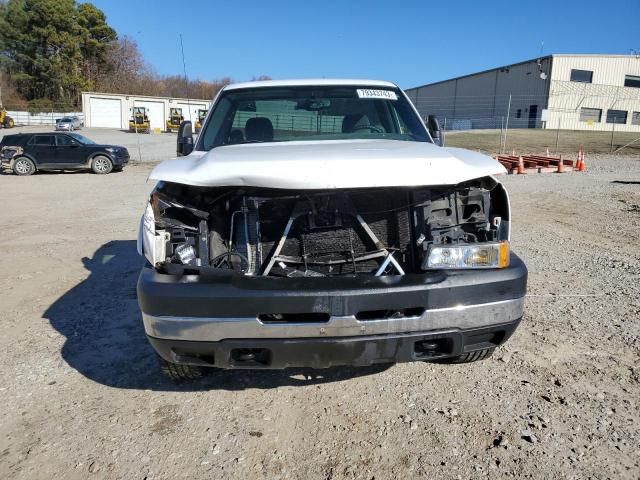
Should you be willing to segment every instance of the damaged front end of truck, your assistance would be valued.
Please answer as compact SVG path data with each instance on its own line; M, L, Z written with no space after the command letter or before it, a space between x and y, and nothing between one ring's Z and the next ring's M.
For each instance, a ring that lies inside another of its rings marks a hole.
M490 176L449 187L420 187L323 190L294 190L224 187L197 187L162 181L152 194L143 219L143 250L150 264L159 271L173 274L202 275L228 271L244 276L287 277L381 276L413 274L440 269L475 268L505 268L509 261L509 211L507 194L501 185Z
M365 366L374 364L416 361L467 362L486 358L515 331L523 314L527 269L510 247L511 214L508 195L496 176L506 171L492 158L463 149L441 147L428 132L403 92L388 82L305 80L253 83L224 87L195 142L186 123L178 136L178 152L184 156L159 164L149 177L156 182L141 220L138 247L147 260L138 281L138 298L147 337L160 357L164 371L174 378L191 378L200 367L268 369L299 367Z

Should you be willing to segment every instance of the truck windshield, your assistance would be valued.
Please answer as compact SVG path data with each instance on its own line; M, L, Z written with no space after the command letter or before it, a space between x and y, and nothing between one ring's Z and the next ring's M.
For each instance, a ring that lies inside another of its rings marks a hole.
M232 90L221 95L198 141L197 149L206 151L219 146L265 142L307 141L358 139L377 139L426 142L431 141L423 124L399 89L385 87L330 86L307 86L303 87L267 87Z

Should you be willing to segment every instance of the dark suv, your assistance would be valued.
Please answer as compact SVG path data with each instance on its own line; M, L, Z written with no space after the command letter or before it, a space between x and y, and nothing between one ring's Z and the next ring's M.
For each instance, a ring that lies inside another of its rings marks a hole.
M90 169L97 174L106 174L112 171L120 171L129 161L129 151L124 147L112 145L100 145L77 133L30 133L9 135L4 136L0 144L2 165L8 164L16 175L30 175L39 170L55 170Z

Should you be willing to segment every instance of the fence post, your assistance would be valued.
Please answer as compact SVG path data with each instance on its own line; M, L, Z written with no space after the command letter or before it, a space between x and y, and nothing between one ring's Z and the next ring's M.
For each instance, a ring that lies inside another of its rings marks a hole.
M558 152L559 135L561 120L561 116L559 116L558 119L558 124L556 138L555 149L556 155Z
M610 145L610 153L612 153L614 148L614 141L615 127L617 119L617 116L614 116L612 126L612 131Z
M504 131L504 142L503 147L505 151L506 149L506 144L507 140L508 128L510 113L512 95L510 93L509 97L507 114Z

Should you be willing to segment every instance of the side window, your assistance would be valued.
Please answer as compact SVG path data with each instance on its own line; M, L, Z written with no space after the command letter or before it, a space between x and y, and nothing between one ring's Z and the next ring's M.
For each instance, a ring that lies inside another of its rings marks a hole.
M68 146L75 145L79 144L75 140L68 136L64 135L60 135L56 136L56 142L57 146Z
M55 144L55 137L52 135L34 135L30 141L29 140L29 145L46 146L54 146Z

